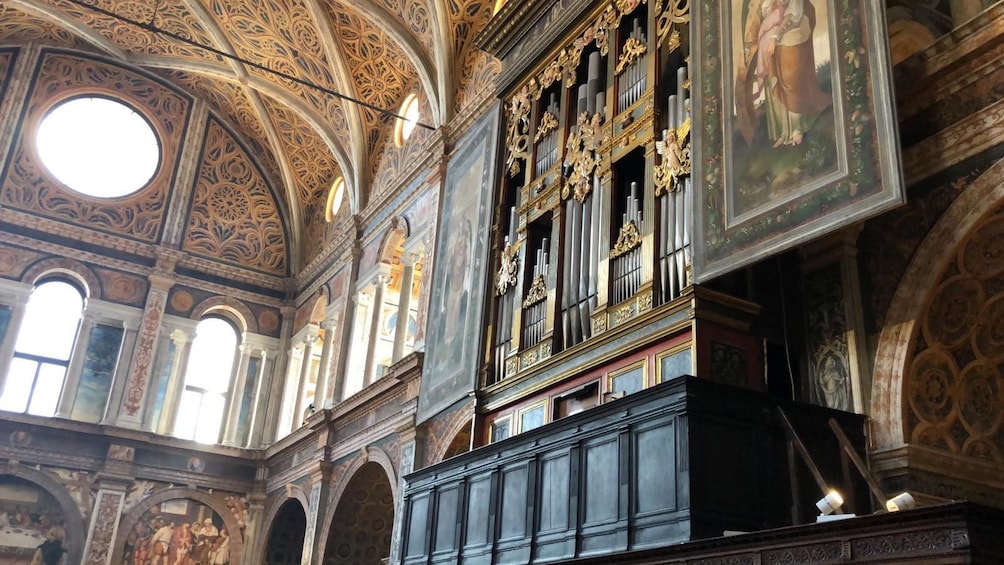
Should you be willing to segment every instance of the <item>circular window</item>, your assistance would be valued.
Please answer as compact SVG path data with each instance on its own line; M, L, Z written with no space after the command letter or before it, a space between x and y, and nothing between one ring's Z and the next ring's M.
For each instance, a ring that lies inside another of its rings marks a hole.
M413 93L408 95L403 104L399 113L404 119L398 118L396 125L395 138L396 145L401 146L410 137L414 130L420 117L419 101L416 95Z
M329 193L326 209L326 219L328 222L332 221L339 211L342 205L344 198L345 185L343 177L340 177L335 180Z
M69 188L84 195L101 198L113 198L129 195L145 187L159 167L160 149L155 133L146 119L124 104L106 98L88 97L72 99L53 108L42 120L37 132L37 149L42 162L54 177Z

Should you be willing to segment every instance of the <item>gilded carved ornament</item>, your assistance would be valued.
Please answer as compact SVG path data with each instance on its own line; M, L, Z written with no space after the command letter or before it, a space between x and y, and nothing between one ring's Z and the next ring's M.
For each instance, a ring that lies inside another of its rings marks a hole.
M689 117L677 128L670 128L665 131L665 139L656 143L657 152L661 157L661 162L654 167L653 174L655 193L656 197L674 192L681 186L684 178L691 173L691 148L690 133L692 121Z
M622 52L615 69L615 75L621 75L627 67L636 61L647 52L647 44L644 42L634 37L628 38L623 47Z
M518 266L518 254L519 242L515 244L507 244L501 253L501 263L497 274L496 285L496 292L498 296L503 296L509 289L517 284Z
M681 44L681 38L678 27L688 25L690 18L690 0L656 0L655 4L656 18L656 28L659 45L665 43L669 52L675 51Z
M537 275L534 279L532 284L523 302L523 309L528 308L546 299L547 294L546 284L543 275Z
M529 124L529 115L533 103L540 99L544 90L562 78L567 89L575 85L577 70L584 48L590 44L595 44L601 55L606 56L609 52L611 33L618 27L622 18L632 12L641 4L646 4L648 0L617 0L597 16L595 20L577 37L568 45L558 51L554 58L536 76L532 78L512 97L507 105L508 121L506 142L507 156L506 163L510 176L514 176L521 171L519 160L528 158L529 140L526 130ZM689 13L689 0L686 0L687 9Z
M590 116L584 112L578 116L577 127L572 129L566 142L567 154L565 164L571 170L562 190L562 198L566 199L573 195L578 202L583 202L590 192L592 188L594 176L607 169L601 158L597 153L597 149L606 141L601 128L603 121L602 115L596 114Z
M534 138L534 143L538 143L548 134L557 129L558 125L558 120L556 116L549 112L544 112L542 116Z
M610 254L610 258L614 259L627 253L640 246L643 241L637 226L634 221L630 221L623 225L620 231L616 242Z

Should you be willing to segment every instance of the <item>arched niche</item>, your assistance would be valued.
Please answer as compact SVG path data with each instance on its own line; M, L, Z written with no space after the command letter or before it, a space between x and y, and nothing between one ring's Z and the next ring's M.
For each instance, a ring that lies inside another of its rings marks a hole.
M307 526L306 505L297 498L287 498L274 509L274 513L268 522L267 534L260 552L261 556L255 563L266 563L270 565L300 565L302 557Z
M324 533L323 564L382 565L390 554L394 519L395 491L384 467L375 461L367 461L352 474L335 505Z
M1004 362L1003 291L998 283L1004 276L1004 161L998 161L959 195L919 245L894 294L877 347L871 409L876 458L888 473L905 475L918 490L934 487L940 492L928 492L942 498L965 498L1000 504L1004 497L989 495L978 486L998 479L1004 471L1004 456L994 444L1004 440L1004 377L997 366Z
M11 520L17 520L19 527L0 525L0 530L11 530L4 538L24 551L19 552L28 556L24 563L30 562L35 547L43 541L55 518L52 513L58 513L65 535L64 548L67 552L65 563L82 563L86 534L86 523L77 505L66 488L48 473L20 465L4 467L0 475L0 517L6 513L8 520L7 524L11 524ZM4 548L0 548L0 558L3 557ZM23 515L18 518L18 509Z
M157 540L168 536L166 528L170 528L172 542L167 542L167 549L173 558L177 558L178 546L184 543L189 543L188 555L191 562L209 563L209 555L226 554L229 565L240 564L244 549L244 535L237 520L224 501L200 490L185 488L171 488L156 493L144 499L121 518L110 565L133 565L138 562L144 563L158 554Z

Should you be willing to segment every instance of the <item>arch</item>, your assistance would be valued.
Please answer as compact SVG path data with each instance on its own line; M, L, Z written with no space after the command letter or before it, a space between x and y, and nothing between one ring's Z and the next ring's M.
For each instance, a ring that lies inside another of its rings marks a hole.
M397 498L392 487L392 478L377 461L366 461L351 474L346 473L339 498L329 509L330 519L325 522L325 527L318 541L318 551L324 562L339 561L349 561L371 565L379 565L390 553Z
M267 523L268 527L261 531L265 534L261 539L260 547L258 551L259 557L253 563L265 563L269 555L269 549L272 544L272 539L276 532L276 528L279 524L280 519L285 519L290 512L297 520L302 516L303 521L302 532L297 527L294 540L299 539L298 548L296 543L291 544L294 550L297 549L301 552L306 544L306 535L309 528L307 523L308 517L307 508L299 498L288 497L280 500ZM288 560L288 564L299 563L298 559ZM267 563L273 563L270 559Z
M383 468L390 484L391 491L395 504L399 498L398 485L398 475L390 456L380 448L370 446L363 449L340 476L337 483L331 492L325 514L320 527L315 534L319 540L318 553L323 558L327 549L327 542L338 504L344 495L351 481L366 464L375 464Z
M392 264L398 255L398 250L409 235L410 231L407 219L401 216L396 216L391 222L390 226L381 241L378 252L378 262Z
M309 498L302 488L293 484L286 484L285 496L280 495L274 498L263 514L263 519L258 531L253 534L257 542L250 550L252 554L251 563L264 563L265 553L269 536L274 522L279 512L286 503L295 500L299 502L305 514L309 508Z
M42 278L53 275L64 275L82 288L85 298L102 296L102 289L100 281L93 271L86 265L76 260L68 258L47 258L34 263L22 273L21 282L34 286Z
M228 296L216 296L205 299L195 306L190 315L190 319L199 320L209 313L215 313L222 314L236 323L241 333L258 333L257 318L247 305L240 301Z
M429 464L435 464L470 450L470 444L473 421L473 417L468 417L457 422L448 430L445 436L450 441L445 441L438 447L437 452L433 455L434 459L429 460Z
M120 518L118 530L112 556L111 563L121 563L129 532L133 530L144 514L156 505L161 504L167 501L180 499L193 500L206 506L222 518L231 539L231 563L242 563L246 533L241 531L238 521L224 501L220 500L206 492L190 488L170 488L153 494L142 500L131 510Z
M318 290L315 297L311 299L313 303L311 307L309 318L309 323L319 324L325 320L327 307L329 302L326 287L322 285Z
M886 321L880 334L876 352L870 411L874 424L872 432L876 450L881 451L906 445L905 408L903 396L903 378L918 329L918 322L938 284L942 274L954 257L958 246L986 214L992 213L993 204L1004 201L1004 159L995 163L956 198L920 244L902 277L888 308Z
M82 563L87 534L85 520L66 487L46 472L19 465L6 465L0 473L0 477L5 476L15 477L33 483L53 497L59 506L64 520L64 528L66 532L66 563Z

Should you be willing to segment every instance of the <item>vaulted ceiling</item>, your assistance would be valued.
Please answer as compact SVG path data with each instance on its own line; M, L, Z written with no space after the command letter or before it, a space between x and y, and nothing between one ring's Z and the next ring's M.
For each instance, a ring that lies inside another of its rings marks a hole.
M494 0L5 0L0 3L0 44L38 43L88 49L145 69L205 100L249 141L261 164L284 193L293 232L301 234L323 206L333 180L344 175L353 212L365 205L381 163L393 142L394 118L343 99L340 94L395 113L409 93L417 93L423 112L421 122L437 128L452 119L468 83L476 81L479 72L473 37L490 18Z

